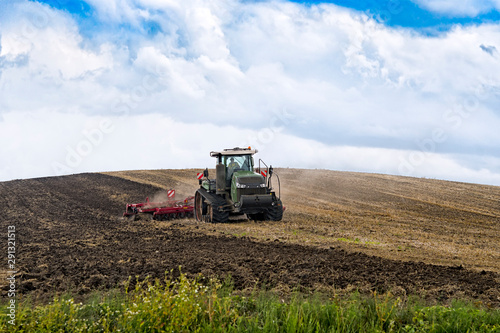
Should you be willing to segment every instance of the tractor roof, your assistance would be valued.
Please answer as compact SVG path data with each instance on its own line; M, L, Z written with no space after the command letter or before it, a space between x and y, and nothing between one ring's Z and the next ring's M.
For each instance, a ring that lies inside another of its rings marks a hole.
M210 152L210 156L212 157L216 157L220 155L224 156L233 155L252 155L258 152L258 150L256 149L251 149L250 147L246 148L241 148L238 147L230 149L225 149L222 151L214 151Z

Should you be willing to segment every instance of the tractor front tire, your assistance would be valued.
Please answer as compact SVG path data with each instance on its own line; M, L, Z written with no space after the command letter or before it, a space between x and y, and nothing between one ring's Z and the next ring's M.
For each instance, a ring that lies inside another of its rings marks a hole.
M280 221L282 220L283 212L283 208L282 203L280 199L278 199L275 203L275 205L271 207L268 211L266 215L266 220L275 221Z

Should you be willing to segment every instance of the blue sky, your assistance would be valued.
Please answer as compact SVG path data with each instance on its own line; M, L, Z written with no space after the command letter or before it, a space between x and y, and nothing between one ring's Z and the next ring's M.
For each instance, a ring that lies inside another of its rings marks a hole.
M496 74L500 71L500 1L415 0L305 2L291 1L193 0L27 1L0 1L0 139L8 144L0 146L0 180L58 175L90 171L198 167L212 166L208 151L236 146L257 146L263 159L277 166L315 168L394 174L500 185L500 111L500 80Z
M329 1L308 1L290 0L292 2L309 6L315 6L323 4L332 4L343 7L366 13L381 22L389 26L410 28L427 33L436 33L440 31L445 31L458 24L462 25L481 24L488 22L498 22L500 19L500 13L494 4L478 6L476 10L453 12L455 11L441 11L431 10L422 3L418 1L404 0L394 0L378 1L374 0L362 1L345 0ZM69 12L77 17L81 24L86 25L85 28L91 29L92 27L88 24L93 24L97 23L93 7L84 1L69 1L48 0L37 2L45 3L55 8ZM264 1L250 1L245 2L266 2Z
M380 21L389 26L410 28L426 32L432 32L445 31L458 24L462 25L475 24L479 24L487 22L494 22L500 20L500 14L494 6L490 6L478 8L479 14L473 10L456 12L452 11L440 11L432 10L424 6L424 2L406 0L366 1L339 0L337 1L292 1L294 2L313 5L317 5L323 3L331 3L340 6L368 13Z

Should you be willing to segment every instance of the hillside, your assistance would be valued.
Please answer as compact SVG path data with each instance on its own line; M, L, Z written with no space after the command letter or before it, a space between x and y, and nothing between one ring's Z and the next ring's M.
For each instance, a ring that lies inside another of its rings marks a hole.
M20 180L0 183L0 203L4 209L0 222L4 230L10 225L16 225L20 287L21 293L44 297L58 291L70 290L84 295L94 289L114 288L132 275L162 277L165 271L176 270L182 264L182 271L192 275L198 274L224 276L230 273L238 289L250 288L258 282L285 290L296 287L344 290L350 289L392 291L403 295L415 293L437 300L463 296L480 299L492 304L500 303L500 187L381 175L314 170L279 169L282 199L286 209L283 222L256 222L241 220L226 224L209 224L188 220L170 222L144 221L124 222L120 217L126 203L142 201L148 196L152 198L163 189L176 188L178 197L192 195L197 187L196 170L132 171ZM2 282L4 292L8 287Z
M282 199L287 209L282 223L262 223L242 222L235 224L216 226L217 231L238 235L245 235L258 238L325 247L336 246L394 259L417 261L450 266L463 266L478 270L490 270L500 273L500 187L396 176L316 170L282 169L277 171L281 180ZM197 170L137 171L109 173L111 175L166 189L176 188L182 196L192 195L198 186L195 177ZM211 224L204 229L213 229Z

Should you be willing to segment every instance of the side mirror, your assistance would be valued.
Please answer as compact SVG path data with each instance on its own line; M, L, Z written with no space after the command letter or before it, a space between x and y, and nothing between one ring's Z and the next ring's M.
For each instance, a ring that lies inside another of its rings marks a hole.
M268 173L269 171L269 176L272 176L273 172L273 167L271 166L270 165L269 169Z
M203 172L203 176L207 178L208 178L209 174L208 172L208 168L206 168Z

